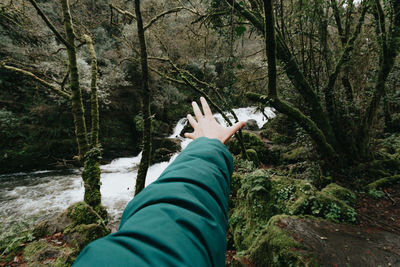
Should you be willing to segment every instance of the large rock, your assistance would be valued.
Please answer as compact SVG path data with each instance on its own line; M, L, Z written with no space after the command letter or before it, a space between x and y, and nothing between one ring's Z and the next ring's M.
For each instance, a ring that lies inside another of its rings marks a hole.
M265 226L271 217L278 214L299 215L310 215L327 219L337 222L354 222L356 218L356 213L354 209L345 203L342 199L338 199L331 191L337 191L327 189L323 191L319 191L308 181L304 180L292 179L287 177L272 175L268 172L263 170L258 170L242 175L240 181L241 185L235 194L236 198L232 206L233 206L229 220L234 243L238 251L248 249L253 243L255 238Z
M397 266L400 262L399 246L400 242L400 236L393 233L377 230L363 229L358 226L343 224L338 224L325 220L310 217L304 218L293 216L280 215L271 218L270 220L262 230L243 258L238 259L245 263L244 257L253 266L367 266Z
M256 120L252 119L250 119L246 121L246 124L243 129L246 130L254 131L258 131L259 129L258 125Z
M181 140L178 138L155 138L153 139L152 150L152 154L151 163L153 164L161 162L168 161L172 156L174 154L180 151L181 149Z
M265 144L259 136L254 133L246 131L242 131L244 145L245 145L246 149L252 149L256 151L259 160L264 163L267 163L269 158L268 157L268 152L267 148ZM226 145L231 152L232 154L237 155L241 153L241 149L239 141L235 138L232 138Z

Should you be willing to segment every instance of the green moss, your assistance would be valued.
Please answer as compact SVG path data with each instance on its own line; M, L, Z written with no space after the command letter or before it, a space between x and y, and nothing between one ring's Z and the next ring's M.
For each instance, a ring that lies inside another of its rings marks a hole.
M269 219L273 216L278 214L299 215L310 215L327 219L337 222L354 222L356 218L356 214L353 208L349 206L343 201L330 194L325 191L318 191L309 181L289 178L285 176L280 176L272 175L268 172L264 170L258 170L245 174L241 179L241 187L237 192L236 199L233 203L229 219L233 240L237 251L247 250L252 244L266 226Z
M291 142L292 140L293 139L285 135L277 133L273 133L272 135L271 133L270 140L275 144L287 144Z
M29 266L47 266L42 261L49 259L53 262L52 266L72 266L74 252L71 248L67 247L62 247L53 245L48 243L44 240L40 240L31 243L26 246L23 252L24 258L25 263Z
M83 249L89 243L110 233L110 231L101 225L97 224L81 224L74 227L69 227L65 229L64 234L64 238L68 243L74 247L79 250Z
M95 223L106 224L108 220L103 218L107 218L107 212L105 208L103 206L99 205L98 206L94 208L91 207L86 203L82 201L74 204L70 206L67 210L67 215L72 221L72 226L78 225L81 224L88 224Z
M307 148L302 146L293 149L285 153L281 154L282 159L287 162L294 162L303 161L308 158L308 156L309 152Z
M95 207L101 204L100 181L100 162L101 158L102 150L100 146L95 146L88 151L85 156L84 163L84 168L82 174L82 178L84 182L85 191L84 196L84 201L91 206Z
M243 250L250 246L253 240L265 225L272 214L270 214L271 207L267 206L269 202L269 195L270 187L269 174L265 171L261 170L257 170L243 176L241 188L237 191L237 201L235 202L235 206L229 219L234 242L238 250Z
M254 149L247 149L246 152L249 159L249 160L253 162L256 167L258 167L259 163L259 159L257 153Z
M381 189L390 185L400 183L400 175L395 175L393 176L386 177L375 181L367 185L367 188L370 190L374 190Z
M355 194L350 190L340 186L334 183L331 183L321 190L321 192L323 192L329 195L331 195L337 198L338 199L343 201L348 204L355 204L357 199Z
M255 240L251 246L246 252L251 262L256 264L256 266L318 266L310 253L305 253L304 247L300 243L295 240L283 229L278 225L282 220L290 216L285 215L276 215L270 219L265 227Z
M246 148L255 150L260 161L264 163L267 163L268 157L268 152L267 148L264 143L259 136L251 132L245 131L243 131L243 141ZM233 153L231 154L237 155L241 153L241 149L238 140L234 139L231 139L227 144L228 149Z

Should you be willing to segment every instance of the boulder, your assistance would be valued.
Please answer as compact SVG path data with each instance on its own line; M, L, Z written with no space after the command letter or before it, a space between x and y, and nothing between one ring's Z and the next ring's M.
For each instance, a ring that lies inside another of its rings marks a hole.
M254 241L252 245L246 252L242 253L243 257L238 257L242 262L246 262L252 264L246 266L396 266L400 261L400 255L396 252L400 241L400 236L395 234L379 230L363 229L358 226L343 224L337 224L326 220L309 217L304 218L295 216L278 215L271 218Z
M180 151L181 149L181 140L178 138L154 138L153 140L152 149L152 153L151 164L167 161L172 157L172 155Z
M185 126L184 127L180 133L180 136L183 137L184 137L185 132L186 133L190 133L194 131L193 127L191 126L189 122L186 122Z
M271 217L278 214L297 215L309 215L326 219L336 222L355 222L356 216L355 210L340 199L329 193L329 190L321 191L317 190L309 181L294 179L283 176L271 175L268 171L262 170L257 170L253 172L244 174L240 180L241 184L240 188L236 191L236 199L233 203L229 219L233 241L238 251L246 250L251 246L255 239L268 222Z
M258 158L261 162L266 163L268 162L268 152L267 148L265 144L259 136L254 133L246 131L242 131L244 145L245 145L246 149L252 149L256 151L257 153ZM231 152L232 154L237 155L241 153L240 143L239 142L236 138L232 138L226 145Z
M89 243L110 233L108 229L99 224L92 223L94 224L80 224L73 227L67 227L64 231L64 240L70 245L79 251L85 247Z
M246 121L246 124L243 129L246 130L254 131L258 131L259 129L258 125L256 120L252 119L250 119Z

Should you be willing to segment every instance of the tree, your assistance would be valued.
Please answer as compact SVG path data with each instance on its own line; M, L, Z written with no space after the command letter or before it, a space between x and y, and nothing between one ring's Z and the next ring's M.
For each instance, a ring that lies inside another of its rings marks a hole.
M77 160L84 163L84 169L82 175L85 190L84 197L85 202L91 206L105 219L107 215L105 208L101 205L100 180L100 173L99 162L101 158L101 149L98 142L99 124L98 98L97 95L97 61L92 39L89 35L82 36L82 44L87 44L89 50L91 63L91 107L92 126L90 134L90 139L86 126L82 96L77 61L77 56L76 35L73 24L68 0L60 0L62 9L64 28L66 33L65 37L60 33L44 13L35 0L29 0L37 13L53 33L58 41L63 44L67 52L68 58L68 69L66 77L59 87L37 76L31 72L2 63L2 67L8 70L13 71L32 78L37 81L43 86L51 90L61 96L70 100L74 119L75 132L78 150ZM69 76L69 89L64 88L64 84Z
M400 5L395 1L387 1L383 10L380 1L363 1L356 6L351 0L347 6L338 6L335 0L330 1L330 5L324 5L325 2L300 0L290 4L283 1L275 4L265 17L263 11L269 1L245 1L241 3L227 0L224 1L214 1L216 9L231 8L240 19L244 19L266 37L266 53L270 55L269 61L273 60L272 51L274 46L270 43L274 35L276 39L276 57L280 68L284 72L294 88L301 97L300 105L295 106L281 98L282 93L275 86L272 77L280 76L277 70L270 69L268 76L270 81L267 95L247 93L251 99L271 106L290 117L305 129L314 142L317 149L324 159L326 169L332 170L372 159L369 144L370 138L385 89L385 83L398 53L398 40L400 36ZM368 99L368 92L362 88L351 88L350 61L358 41L365 19L371 20L370 13L375 19L376 31L380 53L378 71L372 97ZM304 12L312 12L315 19L311 22L304 22ZM363 101L358 101L352 93L357 90L362 92ZM351 18L357 13L358 21L353 24ZM274 13L279 15L276 21L269 19ZM342 87L337 83L338 77L342 77ZM325 60L325 70L318 69ZM330 16L334 16L335 25L331 24ZM347 99L342 100L341 94L346 93ZM311 31L312 27L317 30L318 36ZM329 38L337 38L330 44ZM336 39L342 46L336 46ZM321 89L321 80L325 83ZM321 49L314 49L317 44ZM268 24L273 22L273 27Z
M140 58L142 79L141 94L142 107L143 125L142 157L139 166L137 177L136 179L135 194L136 196L144 188L147 171L150 164L151 154L151 120L150 99L149 76L147 61L147 54L146 43L145 39L144 32L143 22L140 9L140 0L135 0L135 9L137 25L137 29L140 46Z

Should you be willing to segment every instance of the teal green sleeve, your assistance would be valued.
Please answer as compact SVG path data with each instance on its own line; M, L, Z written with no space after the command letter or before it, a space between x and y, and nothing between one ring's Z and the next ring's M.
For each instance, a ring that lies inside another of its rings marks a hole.
M233 170L233 164L232 157L226 147L217 139L203 138L197 139L190 144L161 175L156 181L147 187L127 205L122 216L119 231L91 243L80 253L73 266L225 266L226 237L229 188L230 180Z

